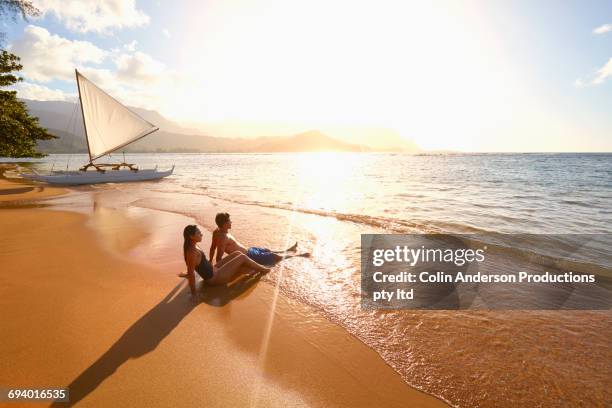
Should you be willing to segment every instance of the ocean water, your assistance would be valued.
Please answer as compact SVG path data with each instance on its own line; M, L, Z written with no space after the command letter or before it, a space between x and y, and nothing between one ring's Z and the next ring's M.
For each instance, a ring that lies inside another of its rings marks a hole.
M585 257L573 260L610 274L610 242L605 234L612 233L612 154L460 154L446 155L342 154L322 153L318 154L133 154L126 157L143 167L169 167L176 163L175 175L157 182L79 187L75 191L113 191L123 195L129 205L179 213L193 217L205 228L213 230L215 212L228 211L233 217L233 232L244 244L282 248L299 241L300 249L313 253L310 259L296 258L285 261L265 278L268 283L279 287L286 296L308 304L378 352L408 383L459 407L504 406L612 406L612 346L612 315L609 310L599 311L390 311L362 310L360 304L360 234L429 232L529 234L598 234L603 237ZM85 161L85 155L54 155L34 162L37 170L74 168ZM559 256L555 251L559 241L543 242L499 255L509 262L522 251L535 251L552 259ZM581 246L568 235L563 247Z
M612 154L471 154L429 155L316 153L312 154L162 154L156 155L132 154L125 157L145 167L178 165L175 175L154 187L165 192L198 194L245 204L334 216L343 220L379 226L400 232L425 231L446 231L463 232L494 231L502 233L606 233L612 231ZM39 161L39 168L64 169L68 163L71 169L86 161L86 155L52 155Z

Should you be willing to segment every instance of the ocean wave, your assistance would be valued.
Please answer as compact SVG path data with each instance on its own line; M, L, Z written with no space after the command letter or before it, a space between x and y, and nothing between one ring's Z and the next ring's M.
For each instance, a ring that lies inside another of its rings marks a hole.
M405 234L448 234L457 236L477 247L487 246L491 250L508 257L517 257L539 265L553 268L583 272L612 277L612 265L605 261L597 262L590 261L580 252L589 236L596 236L585 234L506 234L477 227L472 225L433 220L425 221L411 221L399 218L337 212L328 210L307 208L296 206L289 203L271 203L233 198L207 193L182 192L189 195L203 196L216 200L226 201L235 204L297 212L307 214L334 218L340 221L372 227L382 230L386 233ZM190 211L185 208L181 209L162 209L198 219L200 214L196 211ZM131 204L149 207L151 202L138 200ZM607 237L608 241L612 240L609 234L599 234L598 237Z
M288 202L278 203L273 203L242 199L231 198L214 194L189 192L183 194L190 194L204 196L217 200L221 200L237 204L277 209L334 218L343 221L366 225L383 229L399 233L430 233L443 232L434 227L430 228L427 224L388 217L373 216L360 214L345 213L329 210L300 207Z
M591 202L586 202L575 200L561 200L562 203L567 204L585 207L589 208L593 205L592 204Z
M578 273L594 274L603 278L608 284L612 284L612 265L610 257L594 250L587 253L585 249L585 241L589 235L551 235L521 234L517 235L490 233L486 235L460 235L463 240L469 242L475 247L486 246L489 253L497 253L508 259L520 259L540 266ZM609 244L612 238L608 235L599 235L593 234L593 237L606 237ZM593 259L600 259L600 262L594 262Z

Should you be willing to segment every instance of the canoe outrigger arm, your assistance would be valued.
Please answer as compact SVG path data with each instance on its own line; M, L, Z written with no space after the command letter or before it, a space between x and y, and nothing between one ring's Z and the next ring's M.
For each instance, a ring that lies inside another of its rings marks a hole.
M86 171L90 167L94 167L97 171L103 173L107 171L103 167L109 167L113 170L120 170L121 167L125 167L129 168L132 172L138 172L138 168L133 164L126 163L124 162L120 163L106 164L96 164L91 162L78 169L81 171Z

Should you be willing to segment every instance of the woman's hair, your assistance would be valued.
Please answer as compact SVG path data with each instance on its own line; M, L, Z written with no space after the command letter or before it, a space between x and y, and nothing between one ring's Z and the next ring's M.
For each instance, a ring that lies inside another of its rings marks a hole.
M186 252L189 247L190 243L191 243L190 238L192 236L196 233L197 227L196 225L187 225L184 229L183 234L184 242L183 246L184 258L186 261Z

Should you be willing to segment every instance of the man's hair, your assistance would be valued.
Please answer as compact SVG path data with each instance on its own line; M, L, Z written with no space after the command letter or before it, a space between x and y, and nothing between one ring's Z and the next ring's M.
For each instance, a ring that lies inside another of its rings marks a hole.
M230 215L227 213L217 213L215 219L215 221L216 225L220 228L230 219Z

